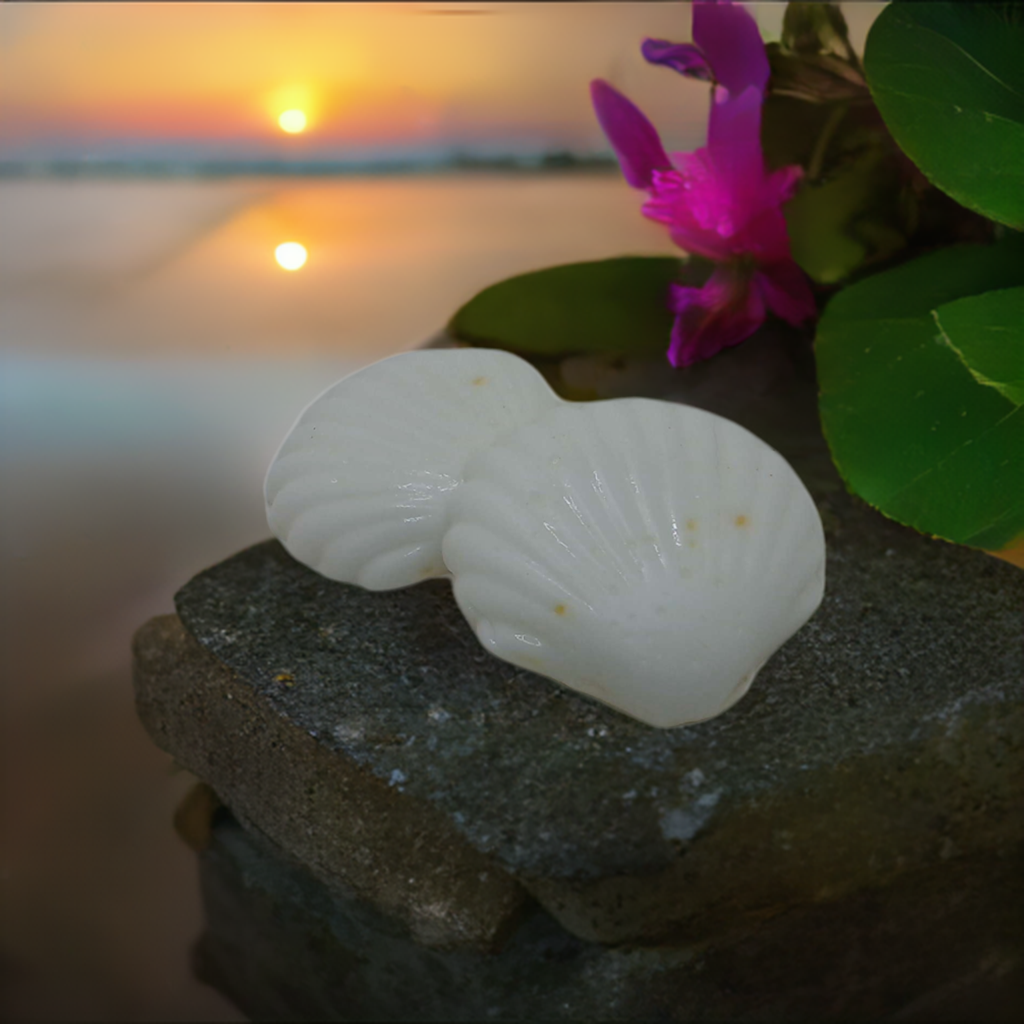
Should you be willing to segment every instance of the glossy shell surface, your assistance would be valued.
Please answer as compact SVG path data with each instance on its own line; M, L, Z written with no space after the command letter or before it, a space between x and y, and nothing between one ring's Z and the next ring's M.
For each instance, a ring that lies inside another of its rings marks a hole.
M379 590L406 586L430 577L451 575L457 603L486 650L510 663L546 676L653 726L672 728L722 713L745 693L762 665L817 609L824 591L825 547L821 522L812 498L785 459L749 431L728 420L689 406L643 398L571 404L558 398L533 366L504 351L465 349L409 352L383 360L336 383L307 408L284 441L266 476L265 494L269 526L295 558L331 579Z
M496 656L585 693L653 726L668 727L706 719L722 712L742 696L767 658L813 614L823 596L825 551L821 521L811 497L788 463L773 449L731 421L685 406L641 398L588 403L562 403L470 459L452 507L442 555L454 578L455 598L485 648Z
M441 556L441 540L447 528L451 498L460 485L466 460L472 455L560 402L534 367L515 356L496 350L462 349L402 353L366 367L330 387L301 414L269 468L264 488L268 522L272 531L295 558L329 578L377 590L397 588L448 573Z

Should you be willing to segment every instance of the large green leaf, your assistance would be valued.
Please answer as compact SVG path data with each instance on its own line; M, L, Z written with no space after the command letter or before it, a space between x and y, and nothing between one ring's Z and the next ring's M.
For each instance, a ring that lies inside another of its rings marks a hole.
M984 290L1014 287L1024 283L1024 239L1013 237L993 246L954 246L853 284L834 296L819 324L816 341L822 425L836 465L850 488L883 513L925 533L983 548L999 549L1024 532L1024 411L993 388L978 383L951 347L943 342L931 312L941 306Z
M884 9L871 27L866 45L865 68L871 92L894 138L929 179L963 205L1018 229L1024 227L1024 24L1009 5L978 3L894 3Z
M934 317L944 339L958 355L978 382L992 387L1018 406L1024 405L1024 287L993 291L944 304L934 311Z
M623 257L558 266L520 275L490 286L461 307L448 325L448 333L458 340L535 355L556 356L578 353L663 354L669 346L673 317L667 305L670 282L695 277L694 284L708 275L700 260L687 263L672 257Z

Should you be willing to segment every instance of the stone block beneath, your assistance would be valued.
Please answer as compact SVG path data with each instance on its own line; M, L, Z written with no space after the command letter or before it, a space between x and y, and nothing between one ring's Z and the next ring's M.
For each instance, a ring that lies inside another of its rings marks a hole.
M196 948L197 974L229 996L253 1020L454 1021L461 1020L690 1021L713 1020L1019 1020L1024 1010L1024 951L1020 942L1024 913L1024 876L1019 861L999 859L951 862L907 874L889 890L858 893L830 904L791 909L757 927L682 946L600 946L567 933L543 908L531 903L502 952L438 951L415 942L402 922L359 900L340 898L222 810L216 814L200 862L207 929Z

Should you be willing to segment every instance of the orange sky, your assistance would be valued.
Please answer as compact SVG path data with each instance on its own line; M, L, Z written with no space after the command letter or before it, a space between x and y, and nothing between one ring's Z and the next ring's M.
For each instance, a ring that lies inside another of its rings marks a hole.
M702 88L643 64L638 47L645 34L686 38L690 17L685 4L475 4L475 13L448 13L456 4L190 4L106 4L2 5L0 14L0 139L8 150L37 139L243 139L283 144L275 118L284 108L301 107L309 116L309 131L288 143L303 145L463 139L537 139L574 145L602 144L588 104L587 83L594 76L611 77L689 138L701 127L705 97Z
M689 39L690 15L688 3L545 4L203 4L0 4L0 146L5 157L42 145L159 140L201 140L247 144L300 153L325 149L340 156L346 145L491 142L513 149L522 144L605 148L589 103L587 83L600 75L625 91L653 118L671 148L690 148L702 142L707 105L706 87L644 63L638 49L644 36ZM285 137L276 126L277 114L292 106L306 110L310 128L301 136ZM846 4L847 12L861 37L879 4ZM749 5L764 27L781 21L782 4Z

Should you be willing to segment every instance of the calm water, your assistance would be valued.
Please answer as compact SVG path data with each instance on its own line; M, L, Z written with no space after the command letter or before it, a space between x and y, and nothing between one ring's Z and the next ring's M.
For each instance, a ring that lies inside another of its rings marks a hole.
M564 176L394 178L330 182L274 180L139 182L0 182L0 296L4 300L0 345L5 352L134 359L158 356L292 357L313 355L367 359L414 346L445 322L457 306L481 288L505 276L554 263L616 255L628 251L671 251L662 231L639 216L640 196L615 175ZM286 241L300 242L310 253L306 266L294 273L283 272L274 261L275 246Z
M0 410L3 432L4 521L0 556L12 565L20 596L7 616L59 630L64 642L38 650L18 628L8 647L32 693L123 662L126 630L139 614L165 608L172 590L211 559L265 536L259 483L275 447L301 408L334 379L368 362L418 345L441 328L455 309L479 289L508 275L556 263L633 252L672 251L661 231L638 216L639 196L616 177L445 177L316 182L261 180L174 182L0 182ZM275 247L297 241L309 252L305 267L289 273L275 263Z
M0 1016L13 1018L234 1019L224 1001L189 978L186 953L200 926L193 856L170 831L170 816L189 779L174 774L134 721L127 650L133 630L150 616L172 611L172 595L194 572L268 535L262 509L261 476L278 443L304 404L345 372L428 339L478 289L505 276L559 262L672 250L659 229L639 217L639 197L617 177L504 177L346 181L0 182L0 584L2 596L2 806L0 810ZM309 251L305 268L288 274L273 259L277 244L296 240Z

